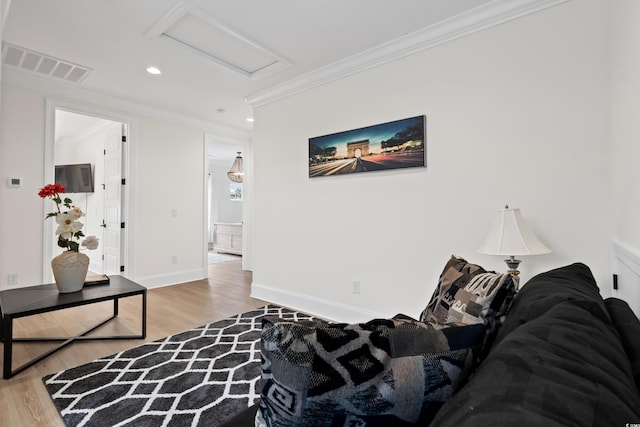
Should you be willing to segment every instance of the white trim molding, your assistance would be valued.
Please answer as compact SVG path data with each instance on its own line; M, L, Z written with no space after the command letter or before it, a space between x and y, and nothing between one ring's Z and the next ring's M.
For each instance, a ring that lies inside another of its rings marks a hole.
M388 42L281 83L249 95L245 100L254 108L313 88L416 53L460 38L562 3L569 0L495 0L475 8Z
M637 275L640 277L640 254L636 253L631 249L619 242L615 241L612 244L612 255L614 259L622 263L630 269ZM616 272L614 269L614 273Z
M387 313L378 313L324 299L303 294L284 290L253 282L251 286L251 297L279 305L284 306L336 322L354 323L365 322L377 318L387 318L391 315Z
M128 277L134 281L149 289L175 285L179 285L190 282L206 279L207 278L202 276L202 269L194 269L173 273L169 273L143 277Z

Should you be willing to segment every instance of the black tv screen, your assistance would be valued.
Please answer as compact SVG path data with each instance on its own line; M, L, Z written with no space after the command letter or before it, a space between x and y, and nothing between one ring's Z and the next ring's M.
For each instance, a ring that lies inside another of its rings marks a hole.
M55 165L55 183L63 185L65 188L65 193L87 193L94 192L94 183L92 169L92 165L88 163L83 164Z

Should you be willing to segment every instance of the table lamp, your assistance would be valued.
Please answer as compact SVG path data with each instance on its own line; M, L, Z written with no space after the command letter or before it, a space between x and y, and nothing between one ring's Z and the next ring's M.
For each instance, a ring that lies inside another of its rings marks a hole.
M509 268L508 272L513 275L519 275L518 266L521 261L515 258L515 256L529 255L538 255L551 253L551 250L541 243L526 224L518 208L510 208L506 205L504 209L498 209L496 213L490 229L485 241L477 252L484 254L510 256L505 261Z

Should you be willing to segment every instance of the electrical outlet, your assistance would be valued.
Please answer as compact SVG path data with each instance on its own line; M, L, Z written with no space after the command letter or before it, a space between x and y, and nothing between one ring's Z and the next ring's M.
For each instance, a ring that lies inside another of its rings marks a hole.
M9 273L7 278L7 282L8 286L15 286L19 285L20 281L19 277L19 273Z
M360 281L353 281L352 284L352 293L356 294L360 294Z
M177 262L177 256L173 255L175 256L172 256L172 264L177 264L178 260Z

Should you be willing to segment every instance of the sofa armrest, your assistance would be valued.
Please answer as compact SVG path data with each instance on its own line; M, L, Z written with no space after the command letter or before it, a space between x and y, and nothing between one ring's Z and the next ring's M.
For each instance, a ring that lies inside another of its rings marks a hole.
M626 353L630 361L636 385L640 391L640 342L637 337L640 337L640 322L626 302L616 298L609 298L605 300L605 305L611 317L612 322L617 330Z

